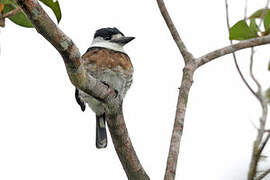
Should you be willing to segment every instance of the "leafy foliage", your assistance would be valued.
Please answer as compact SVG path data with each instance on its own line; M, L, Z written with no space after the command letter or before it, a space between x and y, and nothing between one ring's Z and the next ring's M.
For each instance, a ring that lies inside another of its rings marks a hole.
M258 37L258 33L262 36L264 36L270 34L270 9L267 9L263 8L265 9L260 9L255 12L246 20L241 20L239 21L230 28L230 39L233 40L244 40L253 38ZM264 24L264 31L259 28L256 22L256 18L257 20L258 18L263 20ZM247 22L248 21L250 21L250 25L248 27Z
M8 17L11 21L18 25L25 27L29 27L27 28L33 27L33 26L24 13L25 12L19 11L21 12L17 12L15 15ZM58 1L56 0L55 2L52 0L38 0L40 1L51 9L54 13L59 24L62 16L60 6ZM4 14L9 12L17 8L18 6L14 0L0 0L0 9L3 5L3 12Z
M264 27L266 32L268 32L270 29L270 10L269 10L264 17Z
M250 19L250 23L249 27L251 31L257 34L259 30L259 28L256 23L256 20L254 19Z
M260 9L253 13L249 18L249 19L258 18L264 18L265 15L270 9L266 8L267 9L263 8L265 9Z
M60 6L58 1L55 1L55 2L52 0L38 0L40 1L50 8L51 8L51 9L54 13L57 19L58 23L60 22L62 16Z
M21 26L24 27L30 28L33 27L32 23L31 23L23 12L19 12L14 15L9 17L10 20L16 24ZM3 12L6 13L15 9L16 9L16 6L15 5L11 3L12 4L6 4L5 3Z
M253 38L258 37L256 27L255 29L253 22L250 27L245 20L239 20L235 25L230 28L230 40L244 40Z

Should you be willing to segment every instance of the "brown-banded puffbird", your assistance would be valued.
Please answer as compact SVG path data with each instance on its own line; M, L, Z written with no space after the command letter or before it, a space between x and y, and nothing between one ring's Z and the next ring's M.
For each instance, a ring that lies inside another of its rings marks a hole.
M124 47L126 44L134 39L134 37L127 37L121 32L116 28L103 28L96 31L94 35L94 38L90 47L82 57L84 67L88 74L99 80L106 85L114 89L117 95L122 99L123 99L127 91L130 87L132 82L133 68L132 64L129 57L125 51L124 52ZM96 148L105 148L107 145L106 122L106 117L105 113L104 106L100 101L88 94L76 88L75 96L78 103L81 107L82 111L86 110L85 109L85 103L87 103L92 110L96 113Z

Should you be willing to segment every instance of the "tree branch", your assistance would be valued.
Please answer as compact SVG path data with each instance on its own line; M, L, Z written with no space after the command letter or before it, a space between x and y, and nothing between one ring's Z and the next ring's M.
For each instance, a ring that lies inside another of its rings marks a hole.
M179 156L180 143L183 131L184 125L184 121L189 92L192 85L193 79L193 75L196 68L195 61L192 54L188 51L177 30L167 10L163 0L157 0L158 5L161 13L173 38L178 48L184 59L185 65L183 71L182 80L178 97L178 101L177 103L175 119L171 139L166 169L164 180L174 180L176 172L178 156Z
M122 111L122 107L116 115L109 114L108 116L107 123L111 134L115 149L120 160L122 164L126 164L126 166L123 166L129 180L150 180L150 179L144 170L139 161L134 150L130 139L128 133L125 123Z
M261 105L262 109L262 115L260 119L260 128L258 129L258 133L256 138L253 144L253 148L251 160L249 168L248 176L248 180L254 180L255 176L256 178L258 164L261 157L261 154L265 146L268 141L270 136L268 135L265 140L266 141L262 142L264 133L265 133L265 128L267 117L268 112L267 103L264 99L260 92L258 92L259 101Z
M257 90L258 94L257 94L256 93L256 97L257 97L260 102L261 100L258 96L259 93L260 94L262 94L262 88L259 82L255 77L254 73L253 72L253 68L254 54L255 52L253 46L251 49L250 62L249 70L250 74L250 75L252 79L255 83L257 87Z
M270 133L268 133L268 134L264 141L262 142L260 147L259 148L259 153L261 154L264 149L270 138Z
M250 65L250 73L251 77L254 81L258 87L258 90L256 94L258 96L256 96L258 100L260 103L262 110L262 114L260 120L259 119L260 124L260 128L258 129L258 133L253 145L253 150L250 164L249 169L248 176L248 180L252 180L256 177L258 164L260 160L262 152L270 137L268 133L268 135L263 142L263 137L265 133L265 127L267 119L268 111L267 101L262 93L261 85L260 84L255 77L253 73L253 66L254 50L255 49L251 48Z
M163 1L164 0L157 0L157 3L159 7L161 13L166 23L175 42L183 57L185 62L186 63L192 59L193 59L193 55L188 51L184 43L180 37L180 36L169 14Z
M17 0L17 3L28 17L38 32L52 44L62 56L66 66L67 72L72 83L75 86L86 93L105 103L105 112L109 118L108 123L114 145L123 167L129 179L134 180L136 179L141 180L148 180L149 178L143 168L138 159L128 135L122 112L122 101L118 95L115 99L116 94L114 90L108 87L98 80L86 73L80 53L77 47L70 38L63 33L49 17L39 4L37 0Z
M242 41L238 43L213 51L196 59L197 68L215 59L228 54L233 53L240 50L257 46L264 45L270 43L270 35L266 35L268 36L260 37L256 38Z
M269 174L270 174L270 168L268 169L262 173L259 177L256 178L256 180L261 180L266 176Z
M189 92L193 82L193 75L195 70L195 66L192 67L194 68L184 68L183 73L181 85L179 94L178 99L177 107L173 129L170 145L169 153L167 161L167 165L164 180L174 180L175 178L177 163L179 153L181 137L182 137L184 125L185 115L188 99Z

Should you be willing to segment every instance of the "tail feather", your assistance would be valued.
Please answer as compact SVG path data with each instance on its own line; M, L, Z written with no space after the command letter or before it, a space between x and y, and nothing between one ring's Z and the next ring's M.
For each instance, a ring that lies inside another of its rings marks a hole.
M104 114L97 116L96 117L96 147L100 149L101 148L106 148L107 146L107 138L106 127L105 116L105 112Z

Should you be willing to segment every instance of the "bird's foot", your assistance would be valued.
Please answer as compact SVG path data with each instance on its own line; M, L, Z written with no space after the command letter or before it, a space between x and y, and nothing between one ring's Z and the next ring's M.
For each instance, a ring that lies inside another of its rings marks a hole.
M115 89L114 88L115 94L115 99L118 95L118 91Z
M103 84L107 86L107 88L111 88L110 87L106 82L102 81L101 81Z
M105 83L107 82L102 81L101 82L109 88L110 88L109 84ZM114 90L115 94L115 99L118 95L118 92L115 88Z

